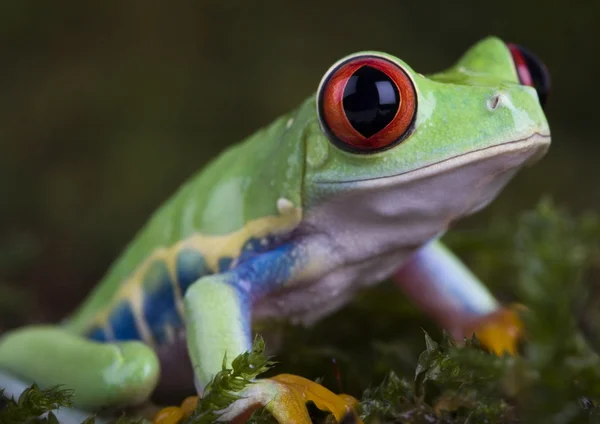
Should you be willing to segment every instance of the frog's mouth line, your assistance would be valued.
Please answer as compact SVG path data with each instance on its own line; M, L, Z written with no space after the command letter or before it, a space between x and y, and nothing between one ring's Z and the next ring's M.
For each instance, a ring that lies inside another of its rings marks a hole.
M315 181L320 185L332 185L366 183L381 184L389 180L393 179L395 183L405 180L412 180L440 174L447 171L454 169L496 156L500 156L506 153L512 153L524 150L532 150L532 154L528 154L522 163L530 163L535 162L541 158L546 152L550 144L550 134L536 132L527 137L483 148L458 155L436 162L432 163L416 169L392 175L361 179L341 181Z

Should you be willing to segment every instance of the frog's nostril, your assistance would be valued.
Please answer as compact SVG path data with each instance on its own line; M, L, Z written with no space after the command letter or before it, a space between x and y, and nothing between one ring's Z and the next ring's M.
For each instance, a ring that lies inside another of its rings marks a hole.
M489 98L487 102L487 105L490 110L494 110L500 106L502 102L502 95L500 94L495 94Z

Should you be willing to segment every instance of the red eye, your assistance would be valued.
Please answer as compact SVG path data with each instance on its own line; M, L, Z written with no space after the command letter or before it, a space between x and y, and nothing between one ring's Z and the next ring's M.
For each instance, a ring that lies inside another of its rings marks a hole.
M349 60L332 69L324 78L319 90L318 97L319 114L323 126L332 141L341 148L349 151L367 153L384 150L393 146L403 140L409 133L416 111L416 95L414 87L406 72L396 64L386 59L372 56L359 56Z
M508 43L507 45L511 53L516 70L521 84L533 87L536 89L542 108L546 105L550 90L551 85L549 72L543 62L534 54L522 46Z

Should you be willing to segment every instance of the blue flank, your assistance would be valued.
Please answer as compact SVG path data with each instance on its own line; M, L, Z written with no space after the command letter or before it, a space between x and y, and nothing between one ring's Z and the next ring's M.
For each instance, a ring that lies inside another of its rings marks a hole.
M218 260L218 269L219 273L223 273L229 271L233 263L233 258L229 257L224 257Z
M111 327L113 332L114 340L124 341L127 340L143 340L137 326L135 320L132 306L127 300L123 300L118 304L109 317L109 324Z
M298 250L295 258L292 254L296 246L290 242L273 249L276 239L270 236L264 244L258 239L252 238L245 244L236 266L231 270L234 259L229 257L221 258L219 262L219 272L226 272L229 276L228 282L238 291L241 310L249 313L252 301L282 286L292 277L292 271L298 264L298 260L303 257ZM155 340L159 344L168 341L167 327L174 329L181 328L184 324L177 308L177 302L170 275L165 263L156 261L148 270L141 283L143 291L142 318L147 324ZM100 342L132 340L143 340L135 321L133 309L128 300L123 300L114 309L108 319L109 331L97 326L92 328L88 334L89 338ZM187 248L179 252L176 261L176 277L183 297L191 284L209 273L204 257L197 251ZM250 320L245 324L250 325Z
M182 327L184 323L177 309L175 294L173 290L173 283L165 263L157 261L150 266L141 283L143 291L142 318L147 324L155 341L159 344L167 342L167 326L176 329ZM113 333L113 337L100 327L93 327L88 333L88 338L101 342L106 342L124 340L143 340L134 318L133 310L128 301L121 301L109 316L109 324ZM188 287L204 275L208 274L208 269L204 257L196 250L187 248L179 252L176 261L176 277L183 297Z
M197 251L189 248L186 248L179 252L176 262L176 270L178 283L182 294L183 295L191 284L207 273L208 269L203 255Z
M171 278L165 262L155 262L144 277L143 284L143 317L149 328L156 342L160 344L167 341L166 326L177 328L183 326L183 322L177 310L176 303L176 299Z
M290 279L293 269L298 263L299 251L296 259L293 257L292 253L296 247L293 243L288 243L273 250L257 256L250 260L239 265L232 271L231 284L243 293L247 293L252 298L256 299L280 287ZM240 283L241 280L250 284L250 291L247 292Z

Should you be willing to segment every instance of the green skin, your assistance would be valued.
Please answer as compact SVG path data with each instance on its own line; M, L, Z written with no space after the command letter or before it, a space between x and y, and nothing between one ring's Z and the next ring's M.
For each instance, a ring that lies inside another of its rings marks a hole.
M36 326L10 332L0 339L0 368L27 381L36 380L40 385L64 384L75 389L75 405L93 411L107 406L139 404L150 396L160 378L159 344L140 316L143 294L157 289L157 280L147 279L149 258L159 259L173 275L174 258L188 244L202 253L207 272L183 292L175 292L175 306L182 319L197 389L200 393L222 365L250 347L250 319L287 318L309 325L343 306L360 288L394 276L400 288L457 336L471 323L497 310L499 305L475 277L436 239L455 221L486 206L521 167L542 157L550 143L549 128L535 90L520 84L510 52L498 38L487 38L468 50L454 67L433 75L422 76L398 58L383 53L365 52L389 59L404 69L416 88L418 106L412 135L391 149L372 154L348 153L331 143L321 127L314 95L290 113L228 150L190 180L158 210L82 306L61 326ZM94 342L86 338L92 327L104 324L121 299L129 302L136 315L143 341ZM236 262L244 242L251 238L262 240L271 234L286 240L283 246L271 247L245 262ZM226 256L234 260L229 268L219 271L218 261ZM243 404L228 413L238 413Z

